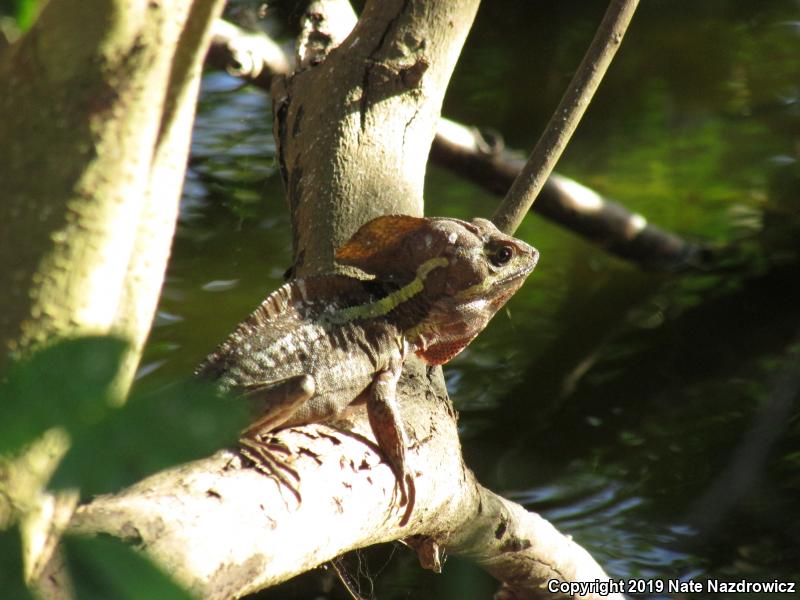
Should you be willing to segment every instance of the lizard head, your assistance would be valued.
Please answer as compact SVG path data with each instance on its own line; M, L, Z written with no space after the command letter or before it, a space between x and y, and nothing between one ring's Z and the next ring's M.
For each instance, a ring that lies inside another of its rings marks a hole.
M491 222L484 219L475 219L470 222L449 218L423 218L393 215L380 217L365 224L336 254L337 262L357 267L383 281L396 284L397 289L387 299L399 315L405 315L403 326L406 337L415 344L418 354L430 364L442 364L460 352L486 325L491 318L519 288L538 262L538 251L524 242L500 232Z

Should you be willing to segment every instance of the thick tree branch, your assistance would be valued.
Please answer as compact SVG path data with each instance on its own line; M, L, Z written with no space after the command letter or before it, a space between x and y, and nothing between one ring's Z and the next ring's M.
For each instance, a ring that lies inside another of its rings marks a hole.
M566 146L591 100L620 44L638 4L638 0L611 0L609 7L587 52L560 103L536 145L525 167L492 217L498 228L508 233L515 231L534 202Z
M99 497L80 508L72 524L73 530L86 533L105 533L134 542L201 598L218 599L236 597L276 584L353 549L409 536L438 543L449 552L469 556L515 591L517 598L550 598L554 596L542 589L548 579L593 581L607 577L587 553L544 520L482 488L462 462L455 422L440 374L414 362L404 373L402 411L411 440L409 458L417 483L417 504L408 527L399 527L402 508L396 505L395 477L377 453L373 435L364 419L354 419L351 432L323 424L283 430L276 436L292 450L286 463L299 472L300 503L287 488L245 465L237 453L222 451L211 457L159 473L115 495Z
M608 576L587 551L569 537L562 534L550 523L538 515L476 484L475 510L454 530L453 538L444 542L449 551L471 559L503 583L495 596L497 600L549 599L559 596L548 591L548 581L571 582L608 581ZM615 600L622 600L622 594L612 594L603 597ZM584 595L576 594L573 598L598 598L592 593Z
M532 208L535 212L598 245L614 255L635 262L645 268L675 270L693 267L702 262L703 248L649 222L641 215L631 212L619 203L607 199L574 181L562 176L555 175L548 178ZM504 196L522 170L526 160L505 149L497 139L487 140L479 130L442 118L438 124L430 155L431 163L451 170L496 195ZM211 66L224 70L264 90L269 91L273 75L287 75L293 70L292 61L267 35L248 33L222 20L215 30L208 62Z
M173 234L203 55L209 39L209 27L222 8L222 0L174 0L145 3L105 0L89 4L74 0L54 0L46 4L33 27L0 56L0 85L14 92L0 95L0 139L20 141L0 145L0 175L6 197L0 208L0 289L0 366L10 354L58 336L113 333L132 341L131 354L120 377L120 398L130 380L154 313Z
M272 88L278 158L286 187L296 239L295 264L298 273L333 269L333 249L345 241L360 224L382 213L400 213L420 215L424 212L422 193L427 155L439 116L445 88L477 8L477 0L461 0L445 3L394 0L368 3L355 28L320 66L301 70L288 80L279 79Z
M185 16L181 17L180 13L166 15L176 30L175 47L170 56L170 67L165 81L163 109L159 119L157 136L150 160L148 175L135 226L135 235L125 275L122 294L115 318L114 331L126 333L132 344L117 382L121 398L132 383L157 307L174 236L192 132L205 52L209 44L210 30L222 9L222 2L212 1L192 2Z
M156 309L174 231L204 53L209 39L209 27L222 10L222 0L169 0L146 3L103 0L89 4L73 0L53 0L46 3L33 27L0 55L0 101L0 177L5 195L0 210L0 370L15 356L60 337L109 333L127 339L131 344L117 374L115 399L121 402L132 379ZM71 493L48 494L42 490L69 444L63 431L50 429L0 476L0 488L13 505L10 518L20 521L27 579L32 581L45 566L76 501ZM27 469L27 482L13 475L15 468L38 462L38 469ZM57 581L48 579L49 594L66 593Z

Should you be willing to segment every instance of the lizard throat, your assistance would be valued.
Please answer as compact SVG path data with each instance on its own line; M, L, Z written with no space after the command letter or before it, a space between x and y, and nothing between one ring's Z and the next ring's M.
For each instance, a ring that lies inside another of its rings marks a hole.
M425 280L432 270L446 266L450 263L445 257L436 257L426 261L417 268L416 277L406 285L379 299L369 303L343 308L332 313L328 318L329 322L340 323L349 322L358 319L369 319L384 316L402 304L412 299L424 290Z

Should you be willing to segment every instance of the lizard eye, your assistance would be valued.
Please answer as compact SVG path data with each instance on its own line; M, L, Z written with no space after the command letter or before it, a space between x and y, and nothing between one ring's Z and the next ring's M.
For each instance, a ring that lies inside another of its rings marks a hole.
M514 250L509 246L501 246L491 254L489 258L491 263L496 266L500 267L508 263L512 258L514 254Z

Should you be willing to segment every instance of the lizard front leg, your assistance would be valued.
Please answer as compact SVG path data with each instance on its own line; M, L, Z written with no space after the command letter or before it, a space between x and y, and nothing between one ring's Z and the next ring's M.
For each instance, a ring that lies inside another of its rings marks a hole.
M415 486L413 477L406 464L405 451L408 444L406 433L399 413L396 396L397 383L401 374L403 359L399 352L391 361L389 365L375 376L367 403L369 421L378 443L397 479L397 485L401 495L401 505L407 506L399 524L403 526L407 524L415 504Z

